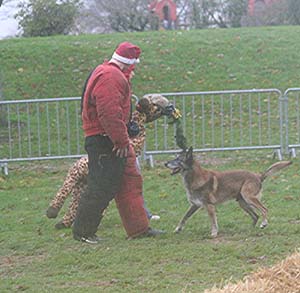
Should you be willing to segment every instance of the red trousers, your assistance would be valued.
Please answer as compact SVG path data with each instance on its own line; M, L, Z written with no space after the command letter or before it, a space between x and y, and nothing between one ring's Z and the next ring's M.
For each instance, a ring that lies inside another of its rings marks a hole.
M149 221L144 207L143 190L143 181L142 176L140 172L136 163L136 155L131 145L127 159L123 177L120 190L115 196L115 200L122 222L128 236L128 237L133 238L138 236L142 234L147 231L149 226Z

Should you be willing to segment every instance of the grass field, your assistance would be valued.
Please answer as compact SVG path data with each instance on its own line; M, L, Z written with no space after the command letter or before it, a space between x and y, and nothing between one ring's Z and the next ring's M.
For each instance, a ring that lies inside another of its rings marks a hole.
M71 230L55 230L54 225L58 220L50 220L44 215L49 203L62 183L71 161L59 161L10 164L9 176L0 176L0 292L201 292L215 284L220 285L229 280L236 281L262 266L270 266L298 249L300 237L299 184L299 159L295 158L292 166L264 182L264 194L263 201L269 209L269 226L264 230L251 227L251 220L238 206L236 202L230 202L218 207L218 215L220 234L217 239L210 239L209 219L204 211L200 211L190 219L184 231L177 236L172 232L188 206L180 176L171 176L162 163L170 157L160 157L154 169L143 168L145 197L149 208L161 216L161 220L150 224L155 228L166 230L166 234L156 239L127 240L114 201L107 211L98 234L104 238L103 243L92 247L73 240ZM67 36L5 40L0 40L0 76L3 98L7 100L79 96L84 81L89 71L105 58L109 58L114 47L121 41L129 40L141 46L143 53L134 82L134 92L139 96L151 92L195 91L258 88L277 88L281 90L291 87L299 87L299 66L300 51L296 49L300 39L300 27L285 27L202 30L185 32L178 31L130 34ZM272 153L252 151L200 154L200 160L205 167L221 170L240 168L261 172L274 162ZM66 203L60 217L67 208Z
M299 162L295 160L293 165L265 182L263 201L269 209L269 226L264 230L252 227L251 220L238 206L236 202L230 202L218 207L218 214L220 233L217 239L211 239L208 215L203 210L196 213L187 224L186 228L179 236L172 232L188 206L180 176L169 176L169 171L159 165L155 169L143 169L145 184L145 197L149 208L161 216L161 220L150 224L154 227L168 232L157 239L143 239L128 241L113 201L108 209L98 233L104 239L101 244L92 246L74 241L70 229L55 230L54 225L60 219L50 220L44 215L48 204L60 186L66 173L67 164L57 163L15 165L8 177L1 177L0 192L1 207L0 260L0 292L58 292L62 290L66 292L200 292L216 284L220 285L227 280L235 281L262 266L269 266L282 259L299 248L300 234L299 191L299 177L298 166ZM261 157L256 159L243 160L243 156L232 154L231 158L208 159L205 155L199 158L205 167L222 170L242 167L254 171L262 171L272 163L273 159ZM67 207L67 202L60 214L60 218Z

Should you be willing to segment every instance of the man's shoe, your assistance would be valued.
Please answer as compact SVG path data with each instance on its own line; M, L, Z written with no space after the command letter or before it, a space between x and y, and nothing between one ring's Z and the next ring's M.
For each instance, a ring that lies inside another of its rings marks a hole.
M73 234L73 238L76 240L90 244L98 244L102 239L100 238L96 235L95 235L88 237L81 237L75 234Z
M158 235L165 234L165 231L154 229L150 227L149 227L147 231L138 237L154 237Z

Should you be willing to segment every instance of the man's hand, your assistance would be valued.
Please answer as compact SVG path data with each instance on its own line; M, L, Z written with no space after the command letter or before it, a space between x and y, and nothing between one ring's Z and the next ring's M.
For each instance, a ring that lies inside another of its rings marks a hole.
M128 146L127 146L123 148L119 148L115 146L114 145L113 152L117 153L116 154L116 156L122 158L127 157L128 153Z

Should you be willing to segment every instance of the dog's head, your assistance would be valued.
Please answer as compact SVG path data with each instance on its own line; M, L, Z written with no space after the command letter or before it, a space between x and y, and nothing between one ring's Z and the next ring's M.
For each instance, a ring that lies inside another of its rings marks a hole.
M174 175L180 172L183 174L184 172L189 170L192 168L194 160L193 159L193 149L191 146L188 150L188 151L185 150L179 154L176 158L165 163L165 166L171 170L171 175Z

